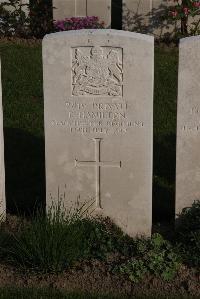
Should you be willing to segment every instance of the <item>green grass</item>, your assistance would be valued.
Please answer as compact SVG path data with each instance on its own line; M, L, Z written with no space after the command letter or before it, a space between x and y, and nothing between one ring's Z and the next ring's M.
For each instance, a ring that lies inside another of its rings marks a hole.
M41 46L19 45L0 43L0 53L2 61L3 93L5 141L6 178L7 200L7 206L10 211L17 210L12 207L16 207L21 211L31 211L36 202L41 202L44 198L45 189L44 174L44 141L43 108L42 69ZM153 207L154 221L167 220L174 215L174 192L175 170L175 147L176 113L177 73L178 53L177 49L167 49L157 48L155 52L155 80L154 113L154 186Z
M4 125L7 127L22 130L36 137L43 137L43 107L42 66L41 47L37 46L30 46L12 45L0 44L0 50L2 63L3 89L3 101L5 113L4 118Z
M0 226L0 260L24 271L29 270L42 273L59 273L70 268L75 262L84 260L97 259L100 261L106 261L108 256L113 253L117 253L130 258L134 256L140 255L150 251L151 247L150 240L134 240L128 236L123 234L121 230L109 221L90 217L85 217L85 206L69 211L58 208L52 208L46 216L42 211L37 211L29 222L21 217L19 223L20 229L16 231L8 231L3 223ZM136 247L141 247L140 250Z
M176 120L177 100L178 56L178 49L167 49L157 48L155 52L155 85L154 92L154 161L153 172L154 176L153 195L153 213L154 221L168 220L174 218L175 196L175 170L176 148Z
M20 232L10 233L6 232L3 225L0 225L0 256L1 260L23 270L33 270L42 273L58 273L67 269L78 261L92 259L106 260L108 254L116 251L120 249L122 252L122 243L127 249L129 244L128 242L129 238L124 236L121 231L113 226L112 231L109 231L104 223L96 219L88 218L83 218L83 209L81 208L71 212L67 211L61 212L60 208L54 208L46 215L40 211L36 213L30 222L25 221L21 221Z
M2 63L2 77L4 116L5 155L6 175L7 207L12 212L18 210L21 212L28 212L33 210L35 203L44 200L45 192L44 140L43 117L43 101L42 78L42 70L41 47L37 46L33 47L18 45L10 45L2 43L0 46L0 52Z

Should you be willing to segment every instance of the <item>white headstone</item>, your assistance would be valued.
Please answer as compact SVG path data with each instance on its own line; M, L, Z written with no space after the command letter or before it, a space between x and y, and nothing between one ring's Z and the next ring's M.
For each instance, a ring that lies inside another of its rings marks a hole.
M150 235L152 218L152 143L153 121L153 94L154 42L153 37L134 33L111 30L81 30L47 35L43 41L44 83L45 111L46 168L46 175L47 209L61 196L62 198L66 187L66 198L63 203L68 207L80 197L80 202L93 201L92 209L96 212L108 216L127 233L131 235ZM59 188L60 195L56 193Z
M3 216L4 218L6 214L6 209L5 192L5 177L4 158L4 147L3 128L3 116L2 99L2 95L1 76L1 61L0 63L0 145L1 143L0 150L0 218L1 220Z
M105 23L105 27L107 28L111 26L111 0L53 0L53 7L56 7L53 11L53 16L54 20L61 20L65 18L78 17L92 16L96 16L99 17L99 21Z
M170 8L177 4L177 2L173 0L122 0L123 4L123 29L126 30L143 33L153 34L156 39L163 38L167 34L168 37L173 35L178 28L180 31L180 23L178 20L176 23L171 20L166 18L167 12Z
M200 74L200 36L196 37L192 37L181 39L180 44L179 56L178 103L177 132L177 143L176 188L176 212L177 214L181 212L183 208L190 207L195 200L200 200L200 86L199 82Z

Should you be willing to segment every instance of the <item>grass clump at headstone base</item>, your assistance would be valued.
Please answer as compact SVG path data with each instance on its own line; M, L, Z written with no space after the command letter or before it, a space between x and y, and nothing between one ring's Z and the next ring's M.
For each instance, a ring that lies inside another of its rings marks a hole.
M142 280L145 276L150 274L165 281L169 281L174 279L182 263L182 259L185 259L185 263L191 263L185 257L185 252L179 253L179 247L184 247L187 251L187 242L185 245L181 239L178 244L174 239L174 245L167 241L159 234L153 234L151 238L132 238L126 235L108 219L94 219L82 213L82 207L74 212L63 212L62 207L52 208L47 216L38 211L31 221L22 223L19 231L12 233L7 232L7 239L2 223L0 235L0 255L3 260L15 266L40 272L57 273L68 269L79 261L97 259L106 263L111 255L116 257L110 262L109 271L114 274L120 274L125 278L136 283ZM198 231L200 223L198 206L193 206L188 213L197 215L195 224ZM187 227L185 239L193 232L194 225L188 226L187 221L182 220L182 228ZM193 247L193 259L199 257L198 244L196 244L196 249ZM179 233L180 236L181 229L181 225Z
M0 255L1 259L15 266L36 271L57 273L67 269L75 262L86 259L94 258L102 260L105 260L108 254L116 250L115 246L121 247L123 243L124 237L121 231L111 224L112 229L108 231L106 224L99 219L95 219L87 217L83 218L82 207L74 212L68 211L63 212L59 206L50 210L47 216L40 211L35 214L32 219L27 222L22 219L19 230L9 233L3 222L0 228Z
M114 244L113 239L107 229L103 222L95 219L85 217L82 220L81 209L74 212L61 212L61 208L52 208L46 217L41 211L37 212L29 222L25 221L21 222L20 230L10 234L5 232L3 223L0 232L0 256L7 262L15 266L36 271L57 273L67 269L77 261L90 258L105 259L107 255L107 253L112 252ZM121 237L123 233L119 232L119 237Z
M120 229L115 226L109 219L96 219L86 216L83 219L82 207L74 212L61 212L61 208L52 208L46 217L42 212L38 211L30 221L24 221L23 217L19 226L18 224L19 229L9 233L5 224L0 225L0 256L2 260L14 266L41 272L56 273L66 270L76 262L83 260L97 259L105 262L110 254L118 253L123 256L133 257L137 252L137 241L123 234Z
M161 276L164 281L172 280L175 276L181 264L181 260L177 253L169 242L164 240L161 235L155 234L150 238L139 238L133 239L125 235L117 228L109 222L86 218L81 220L75 215L70 218L63 217L62 214L57 213L46 217L39 214L29 223L25 223L19 232L13 234L7 235L7 240L0 243L0 253L1 259L15 266L36 271L52 273L57 273L70 268L75 262L79 261L95 259L102 261L107 261L111 255L117 256L110 265L110 271L121 275L134 282L138 282L142 280L146 274L152 274L159 277Z

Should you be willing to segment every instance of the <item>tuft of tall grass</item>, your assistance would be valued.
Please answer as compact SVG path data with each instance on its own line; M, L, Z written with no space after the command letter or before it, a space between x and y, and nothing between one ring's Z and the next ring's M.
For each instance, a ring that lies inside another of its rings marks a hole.
M46 215L43 210L38 210L31 221L22 221L19 231L9 234L9 241L3 247L3 251L6 255L6 260L13 265L27 269L31 269L35 271L50 272L60 272L72 265L76 261L93 258L105 260L111 252L119 251L125 253L129 247L126 238L120 230L110 222L100 218L98 219L91 216L92 215L88 213L91 203L86 203L81 206L77 204L73 208L66 210L63 204L59 201L50 208Z
M74 212L64 210L60 205L51 207L46 216L40 209L35 215L31 222L23 225L20 232L12 236L12 241L7 249L9 260L12 264L23 267L46 272L58 272L63 270L73 263L72 262L81 258L83 254L82 251L82 233L80 229L82 218L81 209Z

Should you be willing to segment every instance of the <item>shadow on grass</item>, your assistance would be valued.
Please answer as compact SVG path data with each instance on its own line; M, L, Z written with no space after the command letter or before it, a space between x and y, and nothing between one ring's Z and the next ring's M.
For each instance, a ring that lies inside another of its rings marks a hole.
M6 191L7 211L14 214L18 213L28 215L32 213L37 206L45 206L45 163L44 142L43 138L36 137L20 129L8 128L4 128L5 150L6 185ZM175 135L168 135L154 141L154 172L153 195L153 222L168 222L174 218L175 196L174 186L175 176L175 163L176 155L175 151L176 143L176 139Z
M30 215L35 210L37 206L44 206L45 194L45 162L44 143L44 139L36 137L20 129L9 128L5 128L4 131L5 153L6 185L6 192L7 212L17 214L21 214Z
M169 135L164 135L158 139L158 138L154 139L154 164L153 169L154 176L153 191L153 218L154 222L169 222L173 220L175 215L175 176L176 154L176 137L174 133Z

